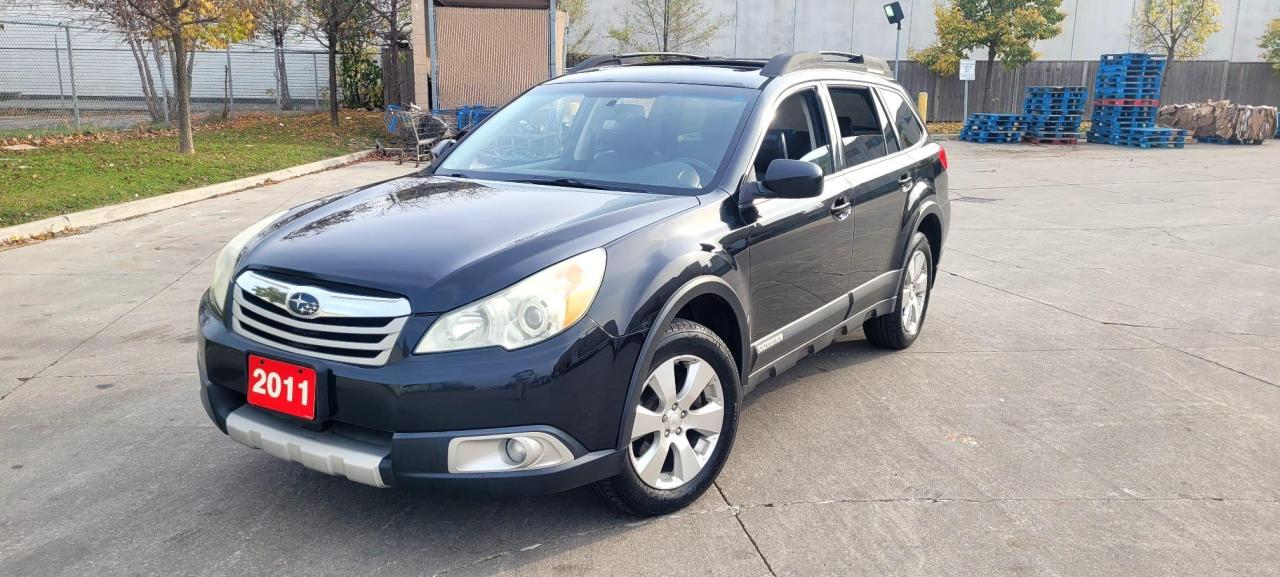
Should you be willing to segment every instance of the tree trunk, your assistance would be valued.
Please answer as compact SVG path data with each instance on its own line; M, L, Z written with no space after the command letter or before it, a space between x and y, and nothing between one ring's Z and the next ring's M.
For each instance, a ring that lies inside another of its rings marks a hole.
M279 106L281 110L293 110L290 91L289 90L285 57L283 50L284 40L284 30L277 30L272 32L275 45L275 61L278 79L277 91L279 102Z
M175 16L170 18L172 29L170 41L173 52L173 72L177 106L178 135L179 139L179 152L189 154L195 153L192 130L190 103L190 67L186 58L186 43L181 34L182 25Z
M176 101L166 79L162 76L162 87L163 92L160 94L162 101L161 105L166 107L170 123L172 116L176 114ZM162 46L161 42L153 38L151 41L152 47L152 53L158 70L163 71L165 66L163 62ZM169 69L172 71L172 64Z
M401 95L399 76L400 55L398 37L397 23L393 13L389 34L389 38L391 46L390 56L389 89L384 92L388 95L387 101L383 103L384 107L388 104L399 104L403 99Z
M335 26L330 26L328 33L328 84L329 96L328 94L330 124L335 127L339 126L338 101L337 57L338 43L338 32Z
M997 45L990 45L988 48L988 55L986 69L984 75L984 81L978 107L978 111L983 112L989 111L990 102L989 97L996 61L995 57L997 50Z
M149 66L147 65L146 56L140 40L129 30L126 38L135 61L146 106L153 123L158 123L164 121L164 113L163 106L156 90Z
M670 15L670 6L671 0L664 0L663 7L663 13L662 34L660 51L665 52L669 51Z

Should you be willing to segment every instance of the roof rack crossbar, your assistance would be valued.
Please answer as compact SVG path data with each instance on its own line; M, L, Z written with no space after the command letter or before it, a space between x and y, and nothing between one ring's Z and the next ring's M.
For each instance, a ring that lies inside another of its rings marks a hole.
M883 59L852 53L832 51L808 51L782 54L772 57L761 70L761 74L768 77L775 77L802 70L824 68L839 68L867 72L887 76L893 75L887 62Z
M674 60L678 61L703 60L710 59L707 56L674 52L639 52L635 53L595 55L571 68L570 74L606 65L623 65L630 60L645 59Z

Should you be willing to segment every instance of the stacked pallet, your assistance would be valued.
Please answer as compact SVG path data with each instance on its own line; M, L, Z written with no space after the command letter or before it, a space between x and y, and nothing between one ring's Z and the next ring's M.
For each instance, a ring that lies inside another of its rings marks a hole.
M1032 86L1026 88L1023 103L1023 113L1025 130L1024 141L1040 144L1075 144L1080 135L1079 130L1082 121L1087 95L1087 88L1079 86Z
M1103 54L1096 77L1094 108L1091 118L1091 128L1087 135L1088 142L1142 148L1183 148L1188 131L1157 127L1156 121L1159 105L1161 81L1166 62L1162 57L1139 53Z
M959 136L960 140L979 143L1013 143L1020 142L1024 135L1023 115L1016 114L974 113L967 118Z

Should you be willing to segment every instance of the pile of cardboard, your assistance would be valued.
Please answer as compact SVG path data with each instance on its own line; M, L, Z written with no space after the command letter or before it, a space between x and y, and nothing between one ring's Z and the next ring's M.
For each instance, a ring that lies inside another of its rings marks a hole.
M1277 108L1270 106L1256 106L1233 104L1229 100L1215 101L1210 100L1203 103L1167 105L1160 108L1157 120L1160 125L1189 130L1199 141L1250 144L1258 144L1277 133Z

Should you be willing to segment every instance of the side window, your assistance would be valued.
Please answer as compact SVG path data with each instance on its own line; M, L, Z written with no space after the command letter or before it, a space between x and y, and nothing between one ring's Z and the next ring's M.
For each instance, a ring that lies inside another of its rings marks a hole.
M807 161L817 165L828 175L834 172L833 156L820 103L816 90L810 89L789 96L778 105L774 118L766 133L754 163L757 177L761 179L773 159L786 158Z
M885 156L887 152L885 134L887 122L878 115L870 89L862 88L832 87L830 93L840 135L840 145L843 152L843 168L849 168Z
M909 103L905 101L901 95L895 91L889 90L879 90L885 105L886 111L891 117L893 123L902 140L900 148L909 148L921 140L924 135L924 129L920 124Z

